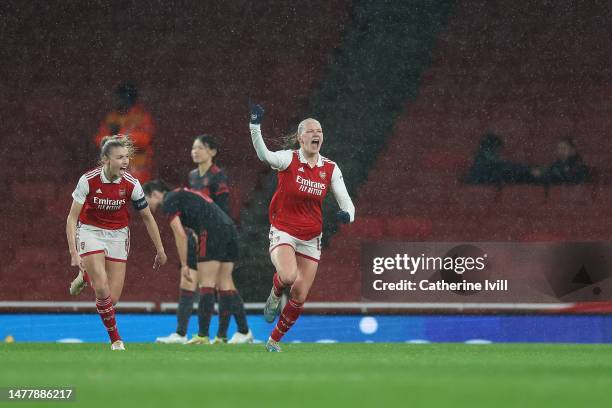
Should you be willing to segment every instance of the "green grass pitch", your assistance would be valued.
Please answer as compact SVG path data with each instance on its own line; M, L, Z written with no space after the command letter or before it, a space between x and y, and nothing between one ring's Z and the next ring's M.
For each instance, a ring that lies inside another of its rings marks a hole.
M127 352L111 352L106 344L78 344L14 343L0 345L0 387L75 387L76 401L51 403L0 402L0 406L135 407L316 407L519 407L595 407L612 406L612 345L492 344L488 345L444 344L285 344L281 354L266 353L261 344L238 346L223 345L190 347L177 345L127 344Z

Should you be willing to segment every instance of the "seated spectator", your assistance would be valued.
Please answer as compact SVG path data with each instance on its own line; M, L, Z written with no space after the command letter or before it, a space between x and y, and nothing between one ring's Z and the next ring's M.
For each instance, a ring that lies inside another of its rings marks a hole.
M564 138L557 144L556 151L556 159L547 170L545 174L545 179L548 184L576 184L583 183L588 181L589 171L588 167L585 165L581 156L577 151L574 141L570 138Z
M500 157L504 144L503 140L496 134L489 132L484 135L481 141L473 163L464 181L469 184L508 184L535 183L539 174L539 170L530 168L528 165L504 160Z
M136 151L134 156L130 161L130 173L142 183L151 179L153 153L152 142L154 130L153 120L151 116L138 102L138 92L135 86L130 83L123 83L114 91L113 109L103 120L93 142L99 147L104 136L119 134L124 134L129 135L134 144Z

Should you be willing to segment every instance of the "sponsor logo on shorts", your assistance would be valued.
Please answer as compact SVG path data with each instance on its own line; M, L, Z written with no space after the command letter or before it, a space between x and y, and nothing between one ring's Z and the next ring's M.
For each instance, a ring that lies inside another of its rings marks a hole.
M81 242L81 250L84 250L85 248L85 242Z

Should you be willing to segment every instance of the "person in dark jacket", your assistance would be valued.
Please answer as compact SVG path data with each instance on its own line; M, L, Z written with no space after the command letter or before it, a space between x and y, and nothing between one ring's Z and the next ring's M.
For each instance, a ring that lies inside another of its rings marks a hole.
M514 162L502 159L501 155L504 145L503 140L497 135L491 132L487 132L481 140L479 148L475 156L474 161L464 181L469 184L511 184L532 183L537 182L537 177L538 171L529 167L528 165Z
M589 171L588 167L583 161L582 157L577 151L574 141L570 138L564 138L557 143L556 152L556 160L551 164L546 173L546 181L550 184L578 184L588 181Z

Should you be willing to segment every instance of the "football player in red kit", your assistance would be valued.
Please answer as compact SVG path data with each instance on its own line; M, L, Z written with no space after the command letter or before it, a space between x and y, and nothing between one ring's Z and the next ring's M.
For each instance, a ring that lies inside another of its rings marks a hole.
M107 137L102 141L100 159L102 165L82 175L73 194L73 202L67 220L66 231L72 266L79 266L79 274L70 286L70 294L77 295L90 282L95 292L97 310L110 337L112 350L124 350L125 346L116 327L115 312L114 306L120 298L123 289L130 239L128 226L130 217L128 209L129 202L140 213L149 235L157 251L152 267L157 268L165 263L167 259L157 225L151 213L139 181L127 172L130 158L134 150L133 145L129 138L121 135Z
M320 155L320 149L324 139L321 124L315 119L305 119L299 124L296 135L296 140L299 144L299 149L272 152L267 149L261 131L261 123L264 111L260 105L251 106L250 127L251 138L259 159L278 171L278 186L269 206L269 219L271 224L269 249L271 260L276 269L273 279L273 286L264 309L264 318L271 323L279 313L281 295L285 289L289 289L289 300L283 309L279 319L266 344L267 350L273 352L281 351L279 343L284 334L290 329L299 316L315 277L321 252L322 216L322 203L330 188L339 206L338 219L345 224L354 221L355 209L346 189L340 169L334 162Z

